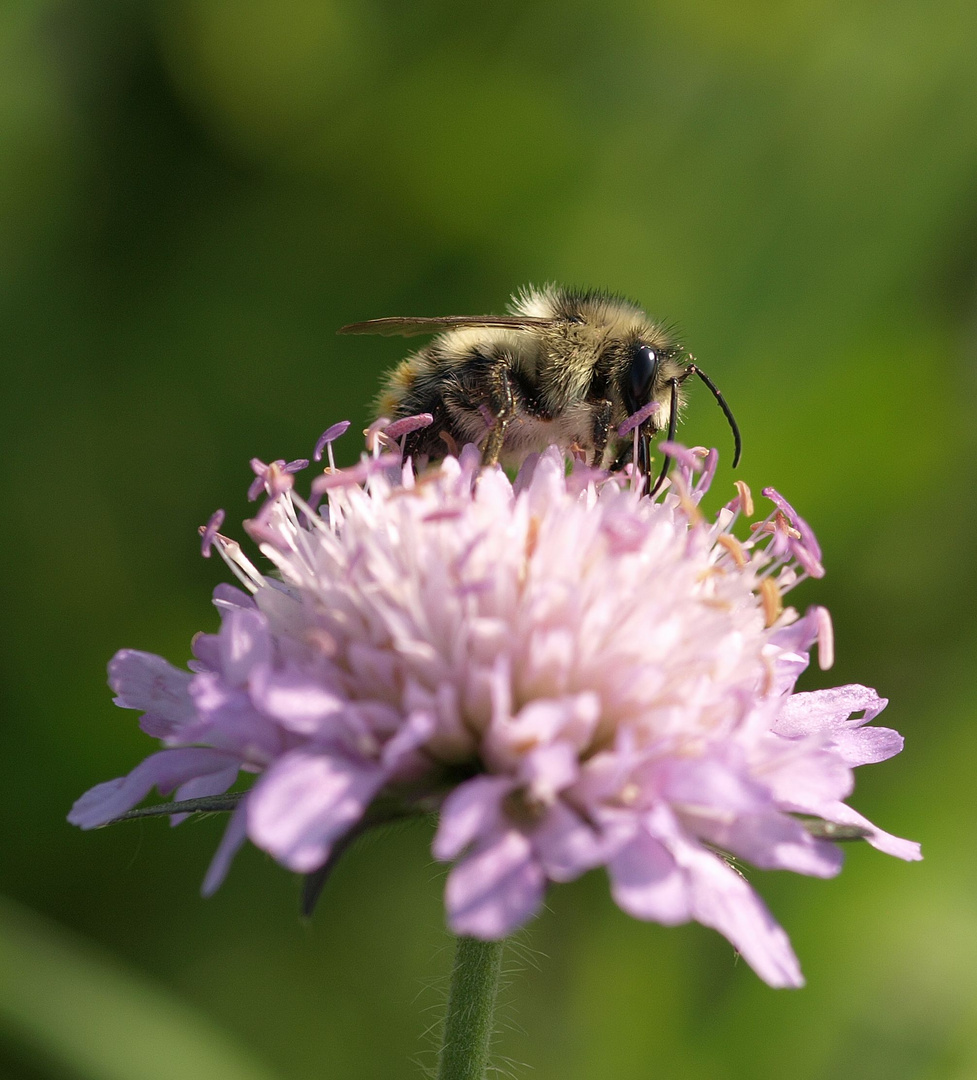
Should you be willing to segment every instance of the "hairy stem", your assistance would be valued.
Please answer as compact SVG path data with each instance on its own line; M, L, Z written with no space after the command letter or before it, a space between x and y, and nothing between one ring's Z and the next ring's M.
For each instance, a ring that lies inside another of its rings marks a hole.
M488 1063L504 945L503 941L483 941L468 937L458 937L450 986L448 1007L436 1080L484 1080Z

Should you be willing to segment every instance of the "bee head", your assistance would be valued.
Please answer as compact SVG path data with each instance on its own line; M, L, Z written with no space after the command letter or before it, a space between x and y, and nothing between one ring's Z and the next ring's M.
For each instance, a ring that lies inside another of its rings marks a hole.
M652 344L639 339L626 346L624 354L618 362L618 389L627 414L631 416L653 401L659 401L664 408L662 413L650 418L642 426L655 431L667 424L671 405L669 387L672 380L680 384L686 376L686 364L679 362L679 358L684 356L684 350L680 346L663 342Z
M669 350L637 340L627 346L618 366L618 389L627 414L632 416L642 410L658 397L663 377L662 365ZM643 420L635 431L634 449L636 466L643 475L647 473L650 462L650 440L660 422L654 414Z
M622 390L624 402L629 414L633 414L650 401L657 379L661 363L660 351L648 345L637 343L630 350L629 364L623 382Z

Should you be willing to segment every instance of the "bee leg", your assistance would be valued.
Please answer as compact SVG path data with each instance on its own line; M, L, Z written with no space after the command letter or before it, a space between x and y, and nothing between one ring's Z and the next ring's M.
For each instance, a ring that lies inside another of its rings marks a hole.
M601 467L609 436L611 415L613 407L611 401L605 399L594 403L592 435L593 449L591 464L597 468Z
M503 364L497 364L491 374L490 410L493 420L482 449L482 466L490 466L497 464L503 448L506 430L516 411L515 397L508 367Z

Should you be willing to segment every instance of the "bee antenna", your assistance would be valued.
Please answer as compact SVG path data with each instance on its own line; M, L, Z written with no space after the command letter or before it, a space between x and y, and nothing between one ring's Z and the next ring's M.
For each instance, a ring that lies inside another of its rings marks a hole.
M670 442L674 440L676 434L678 403L677 397L679 379L673 377L670 381L670 409L667 439ZM666 453L663 459L662 466L654 485L648 495L653 499L661 487L673 459Z
M742 452L742 443L740 431L730 408L718 388L702 369L693 362L686 370L685 376L696 374L710 390L723 412L730 426L734 440L734 459L732 464L734 468L738 465ZM673 438L670 421L670 431L669 438ZM674 413L674 385L673 388L673 403L672 407Z

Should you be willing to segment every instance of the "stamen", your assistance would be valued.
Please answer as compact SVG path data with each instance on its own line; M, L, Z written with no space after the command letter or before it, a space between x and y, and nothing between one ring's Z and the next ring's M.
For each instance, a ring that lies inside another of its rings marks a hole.
M380 417L362 432L365 437L367 452L378 455L381 451L381 444L389 446L390 442L385 436L385 430L392 423L389 417Z
M659 446L659 450L666 454L677 463L691 472L700 472L703 467L703 459L707 457L708 451L702 447L687 447L682 444L664 440Z
M293 491L291 495L291 499L296 508L302 513L304 520L304 524L309 527L319 529L329 533L333 531L320 515L316 511L311 505Z
M666 441L663 446L670 444L674 441L676 431L678 407L678 380L674 378L670 380L670 404L669 421ZM668 451L664 450L662 466L657 479L649 492L649 496L653 499L661 488L664 482L672 460Z
M791 525L787 518L779 511L775 518L775 526L771 528L771 532L780 532L794 539L801 539L801 533Z
M225 517L225 510L219 509L211 515L206 526L201 526L198 531L202 538L201 547L201 555L209 559L212 545Z
M738 507L747 518L752 517L754 510L754 505L751 492L749 487L745 481L739 480L734 483L738 493L739 506Z
M277 459L266 466L260 459L252 458L250 464L256 476L248 491L248 501L255 501L264 489L273 498L291 489L294 483L291 475L308 467L309 463L308 459L296 459L287 463L282 459Z
M350 426L350 421L342 421L332 425L324 431L317 441L315 447L313 455L313 460L317 462L321 460L325 449L331 446L332 442L342 436Z
M348 468L323 473L312 481L311 487L312 495L317 496L334 488L348 487L361 484L377 473L389 468L399 467L402 459L399 454L387 452L371 458L364 458L357 464Z
M705 521L704 517L698 506L697 501L693 499L690 493L686 479L680 472L678 475L673 474L673 491L678 500L678 505L688 518L691 526L699 526Z
M618 797L620 802L625 805L632 805L636 803L641 794L641 789L637 784L632 781L623 786L620 791Z
M452 520L457 520L465 515L462 507L445 507L430 512L424 515L421 519L423 522L428 523Z
M384 430L384 434L392 440L396 440L414 431L429 427L433 422L433 415L429 413L423 413L403 418L392 423Z
M718 452L714 449L709 449L706 454L702 474L694 486L693 492L696 497L700 499L709 489L714 478L718 464L719 457ZM694 448L694 452L698 451L701 448Z
M820 605L816 609L818 628L817 640L818 644L818 660L820 670L828 670L834 663L834 638L832 621L828 609Z
M741 569L748 565L749 561L743 546L736 537L729 534L724 533L717 536L716 542L726 550L733 559L737 567Z
M249 502L255 501L259 496L264 487L264 479L269 466L265 465L260 459L252 458L250 462L250 466L255 474L255 478L252 482L248 489L247 498Z
M247 558L237 542L219 533L215 533L213 539L219 553L234 575L252 592L256 592L265 585L264 578Z
M619 426L618 431L619 436L624 437L641 424L656 412L660 410L660 403L656 401L651 401L632 414Z
M305 634L305 639L311 647L321 655L330 658L336 655L338 651L338 644L336 638L322 627L310 627Z
M804 544L809 550L815 562L820 562L822 553L813 531L807 523L796 511L791 504L772 487L762 488L762 494L769 499L787 516L800 532Z
M525 556L527 561L531 559L536 549L539 537L541 524L541 520L538 514L533 514L530 518L527 529L525 543Z
M781 595L776 583L772 578L767 577L760 582L760 593L765 619L765 625L769 628L775 624L783 610L783 604Z

